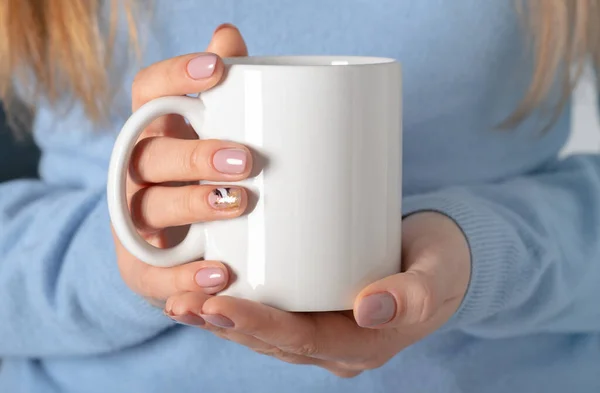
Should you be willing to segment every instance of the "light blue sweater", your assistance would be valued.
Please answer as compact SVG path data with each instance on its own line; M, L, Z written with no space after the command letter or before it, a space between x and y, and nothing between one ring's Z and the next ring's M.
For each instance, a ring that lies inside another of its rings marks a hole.
M284 364L194 328L177 326L126 288L117 271L104 191L108 160L115 137L128 114L134 64L114 75L123 78L110 128L95 130L77 105L67 114L40 104L34 132L43 153L39 180L10 181L0 185L0 392L147 393L161 392L328 393L454 392L493 393L600 393L600 157L578 155L561 162L557 157L569 134L569 114L567 110L547 133L539 134L549 118L538 112L512 132L493 129L515 108L530 80L532 63L512 0L153 0L155 9L141 18L145 64L189 52L204 50L216 25L229 21L240 26L252 54L353 54L395 57L404 64L404 116L405 212L436 209L455 219L467 235L473 258L472 280L464 304L444 329L402 352L382 368L345 381L317 368ZM125 68L125 55L118 62Z

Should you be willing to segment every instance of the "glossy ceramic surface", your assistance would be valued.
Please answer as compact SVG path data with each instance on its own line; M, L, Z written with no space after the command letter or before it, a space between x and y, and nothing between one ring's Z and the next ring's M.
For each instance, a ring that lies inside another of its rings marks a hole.
M203 258L224 261L235 271L236 281L225 293L262 302L288 311L325 311L351 309L356 293L371 282L399 271L400 259L402 126L401 121L401 71L398 63L390 59L359 57L250 57L227 59L227 77L222 84L197 98L185 97L166 97L155 100L140 108L125 124L116 142L111 160L108 183L109 210L116 233L129 251L147 263L158 266L170 266ZM128 212L125 197L125 176L133 145L141 132L153 119L168 113L181 114L188 119L201 138L227 139L246 144L257 152L256 163L261 170L256 176L241 183L255 196L249 214L235 220L193 224L184 242L171 249L158 249L146 243L136 232Z

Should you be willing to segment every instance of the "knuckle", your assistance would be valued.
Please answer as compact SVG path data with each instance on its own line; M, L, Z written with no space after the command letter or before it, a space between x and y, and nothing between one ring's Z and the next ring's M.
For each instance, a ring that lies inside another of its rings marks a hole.
M204 326L203 324L203 329L210 331L212 333L216 336L224 340L229 341L233 341L227 330L223 328L217 327L213 325L209 324L205 324Z
M146 94L145 91L145 85L146 75L148 72L148 68L144 68L137 73L134 78L132 84L131 89L132 93L132 102L137 103L144 103Z
M129 174L133 181L137 183L142 183L142 179L151 165L152 161L149 154L152 147L153 142L152 138L147 138L139 141L135 146L132 152L130 163Z
M295 353L302 356L312 357L316 355L318 352L317 346L312 342L306 342L296 347Z
M285 356L285 352L281 349L277 347L273 346L268 346L270 347L266 347L254 348L253 350L258 353L264 355L274 357L281 358Z
M130 207L131 218L135 225L138 230L148 230L148 220L146 214L148 210L148 190L150 189L143 188L134 193L131 198Z
M287 352L277 347L268 347L264 348L259 348L255 349L255 352L268 356L273 357L290 364L302 365L310 363L310 359L307 359L292 353Z
M418 272L413 273L414 278L412 283L409 287L409 292L407 299L406 315L410 323L422 323L428 320L434 313L434 309L437 302L437 296L434 285L432 284L430 279L426 274Z
M173 294L172 292L166 295L167 299L167 303L166 309L170 311L168 312L173 315L181 316L188 313L189 309L184 299L180 296L172 296Z
M205 196L200 187L190 186L188 187L182 187L182 194L179 200L179 206L176 206L176 209L180 211L185 217L192 220L202 215L202 214L206 209L206 205Z
M167 72L164 73L164 80L165 86L172 86L176 85L178 81L182 77L178 76L182 73L181 72L179 67L169 67Z
M317 326L313 319L310 323L307 323L305 327L299 335L298 333L294 342L294 350L290 351L302 356L313 357L319 353L319 346L317 340L318 337L317 332Z
M190 153L186 160L184 160L184 170L191 175L197 177L202 174L204 167L204 163L206 159L206 151L203 141L198 141L193 148Z
M172 272L171 277L172 284L172 288L177 292L184 292L189 290L193 281L193 277L187 276L187 270L183 269L179 269L175 268Z

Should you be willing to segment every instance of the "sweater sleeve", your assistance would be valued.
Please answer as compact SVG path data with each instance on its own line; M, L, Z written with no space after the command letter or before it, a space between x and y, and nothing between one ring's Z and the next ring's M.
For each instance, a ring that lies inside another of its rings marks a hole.
M162 315L126 287L120 277L116 263L104 193L99 190L48 186L41 181L12 181L0 184L0 289L0 356L23 356L40 357L56 355L87 354L106 352L145 340L163 329L168 323Z
M497 184L444 189L425 195L406 197L404 203L405 215L420 211L437 211L453 219L466 235L472 256L472 274L468 290L462 305L446 327L460 329L476 336L494 338L541 333L579 333L600 332L600 155L578 155L551 164L542 172Z
M72 115L59 123L63 130L55 131L56 118L49 113L41 113L38 117L36 135L42 151L39 180L14 180L0 183L0 358L11 356L24 357L38 357L97 354L111 351L142 342L158 334L172 324L164 315L126 287L119 274L111 232L105 191L108 160L115 136L113 132L86 129L81 126L83 116Z

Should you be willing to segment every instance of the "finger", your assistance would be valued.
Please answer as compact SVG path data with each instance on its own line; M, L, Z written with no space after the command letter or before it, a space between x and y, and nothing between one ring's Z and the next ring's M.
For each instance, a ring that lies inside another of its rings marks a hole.
M155 186L143 189L137 192L132 199L131 206L131 216L137 227L145 231L178 226L199 222L227 219L240 216L245 210L247 206L247 193L245 189L238 187L203 185L188 185L190 186L173 187Z
M387 277L369 286L360 293L355 303L354 314L359 326L370 328L383 328L409 326L425 322L431 318L442 303L435 281L430 274L417 270L413 270Z
M155 63L139 71L133 82L132 89L132 111L136 110L142 105L154 99L165 96L182 95L198 93L214 87L222 78L224 67L221 59L213 53L193 53L172 58Z
M203 328L210 331L219 337L244 346L260 354L276 358L287 363L298 365L313 365L323 368L340 377L345 378L351 378L360 374L362 370L354 370L338 362L329 361L291 353L285 351L277 347L267 343L253 336L242 333L229 329L217 327L207 322L203 319ZM178 311L186 316L193 315L190 320L196 320L201 317L194 313L203 306L198 303L194 304L193 300L189 300L194 296L184 295L188 300L188 307ZM200 302L204 304L204 299Z
M132 110L136 110L142 105L153 99L164 96L194 94L207 90L215 86L223 78L224 66L219 56L227 57L246 56L248 52L244 41L239 31L233 25L225 24L217 28L206 53L198 53L185 55L159 62L141 70L135 77L132 88ZM196 139L196 135L192 128L180 115L167 115L153 121L144 131L140 139L155 136L169 136L184 139ZM128 176L127 188L131 195L144 185Z
M129 259L127 263L121 263L119 267L122 277L129 287L137 293L147 298L165 300L176 293L193 291L209 295L217 293L224 289L229 283L230 275L226 266L216 261L199 261L168 268L161 268L148 265L138 260Z
M206 301L208 297L206 294L195 292L182 292L169 297L165 303L164 310L164 314L176 322L180 324L198 327L202 327L206 324L203 318L193 311L191 310L201 310L202 305Z
M195 321L194 326L200 326L219 337L245 346L259 353L267 355L273 355L277 354L281 351L271 345L264 342L252 336L225 329L211 324L207 324L201 316L202 312L202 308L207 298L200 293L194 292L182 292L174 295L168 298L164 308L165 314L180 323L189 324L187 321L191 320Z
M423 212L414 214L403 220L402 242L403 246L402 264L405 271L419 271L429 275L438 291L438 295L445 301L458 297L463 297L470 278L470 268L471 264L469 246L462 231L453 220L446 216L435 212Z
M357 322L360 326L372 328L408 327L422 324L436 315L442 305L450 303L459 305L462 298L469 279L469 248L461 231L452 220L440 214L426 212L410 216L403 221L403 230L402 241L403 247L402 262L405 272L385 278L365 288L359 295L355 303L354 312ZM451 254L446 250L454 250Z
M295 313L288 313L256 302L224 296L220 296L209 300L204 304L202 317L212 324L238 332L253 336L286 352L325 360L336 361L341 358L350 363L364 363L366 353L373 353L373 347L380 336L379 330L362 329L351 319L339 313L321 313L317 314Z
M210 43L207 49L207 52L211 52L223 57L234 57L247 56L248 52L246 44L239 30L233 25L227 23L218 26L214 33Z
M320 365L327 362L317 359L286 352L253 336L241 333L228 329L220 328L210 324L211 323L206 323L203 328L210 331L219 337L244 346L260 354L276 358L287 363L299 365Z
M230 25L222 25L216 30L208 47L207 52L187 54L158 62L141 70L135 77L132 88L132 110L136 110L142 105L155 98L166 96L193 94L207 90L215 86L223 78L224 66L220 57L243 56L247 54L246 46L240 32L234 27Z
M169 181L196 181L200 180L217 181L238 181L247 178L252 168L252 156L247 147L231 142L216 140L185 140L163 137L145 138L137 144L132 155L131 164L131 174L138 182L153 183L161 183Z

